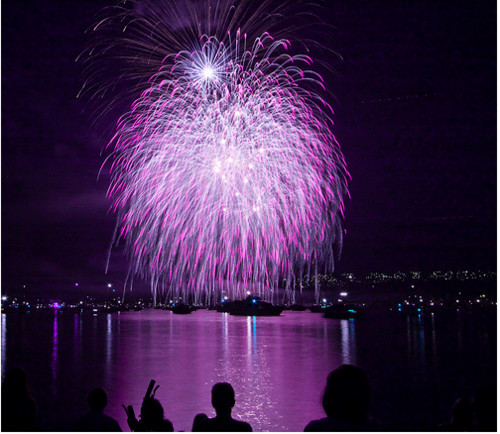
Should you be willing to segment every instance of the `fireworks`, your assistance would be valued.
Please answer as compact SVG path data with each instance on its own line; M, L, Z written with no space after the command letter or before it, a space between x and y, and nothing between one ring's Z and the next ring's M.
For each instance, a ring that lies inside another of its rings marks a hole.
M303 274L319 266L332 270L336 253L342 241L341 218L348 174L340 148L332 132L331 108L318 93L324 90L321 76L311 70L312 59L304 54L289 54L291 43L285 39L276 39L266 32L251 40L243 31L230 29L200 36L184 49L166 54L142 93L133 103L130 111L122 116L110 145L114 150L109 158L111 181L108 193L117 216L116 238L125 240L130 263L130 274L149 280L154 295L167 293L171 296L193 296L194 301L207 301L224 293L233 298L243 298L248 290L270 300L280 286L291 297Z

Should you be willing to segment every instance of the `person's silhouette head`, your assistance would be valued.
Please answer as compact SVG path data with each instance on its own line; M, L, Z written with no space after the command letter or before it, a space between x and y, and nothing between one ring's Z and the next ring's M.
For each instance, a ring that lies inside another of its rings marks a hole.
M217 414L231 412L232 407L235 405L235 395L233 387L228 383L221 382L214 385L212 389L212 405L215 410Z
M163 408L161 404L157 399L153 398L145 398L142 405L141 410L141 419L144 423L149 425L158 423L164 420L164 412Z
M92 411L103 411L107 404L107 395L105 391L101 388L95 388L89 393L88 400L89 406Z
M371 387L366 376L365 372L361 369L352 365L342 365L330 373L327 380L327 383L323 397L323 407L328 417L340 419L352 422L360 422L366 419L369 408L371 393Z

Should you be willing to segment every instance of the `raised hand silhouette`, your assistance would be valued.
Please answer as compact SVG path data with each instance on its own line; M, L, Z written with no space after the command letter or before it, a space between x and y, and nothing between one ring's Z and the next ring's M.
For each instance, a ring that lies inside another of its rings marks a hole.
M132 405L127 406L122 405L127 415L127 423L132 431L173 431L173 426L169 420L164 418L163 408L160 403L155 397L155 394L159 387L159 385L155 386L155 381L153 378L150 382L143 400L141 408L140 419L138 422Z

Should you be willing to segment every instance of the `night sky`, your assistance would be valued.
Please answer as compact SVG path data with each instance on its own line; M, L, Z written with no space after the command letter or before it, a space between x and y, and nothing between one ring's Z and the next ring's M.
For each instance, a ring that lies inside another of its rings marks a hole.
M342 272L453 269L496 269L496 1L428 1L328 1L322 18L335 27L321 41L343 56L332 64L336 72L326 80L336 98L329 98L335 109L335 134L342 147L352 179L346 207L344 250L335 270ZM12 293L25 288L42 293L51 289L75 291L75 282L79 282L78 292L103 288L107 282L123 283L127 266L119 250L113 252L109 275L103 273L115 222L105 197L108 181L96 178L104 157L101 152L111 136L118 113L110 113L108 126L95 126L87 102L76 98L83 79L81 66L74 61L88 41L83 32L94 22L100 9L111 2L79 0L23 2L12 0L2 2L2 292Z

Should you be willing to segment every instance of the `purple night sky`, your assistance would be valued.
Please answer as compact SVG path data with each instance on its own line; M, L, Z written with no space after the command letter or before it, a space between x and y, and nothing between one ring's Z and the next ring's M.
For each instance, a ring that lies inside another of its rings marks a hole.
M346 201L344 250L336 271L349 272L478 268L494 270L496 263L496 3L492 1L470 2L460 1L446 2L424 1L391 2L381 1L329 1L322 18L336 27L320 41L340 53L344 61L334 63L335 73L326 80L336 99L330 101L335 109L335 134L342 147L351 176L351 199ZM106 257L115 224L105 195L109 179L96 176L104 158L101 152L111 137L118 113L111 113L94 126L88 104L76 98L83 79L81 66L74 61L87 43L83 31L93 23L97 12L111 1L39 1L31 4L10 0L2 2L2 289L11 293L25 286L33 291L70 290L89 291L111 281L118 284L124 280L127 268L119 249L113 252L109 276L104 274Z

